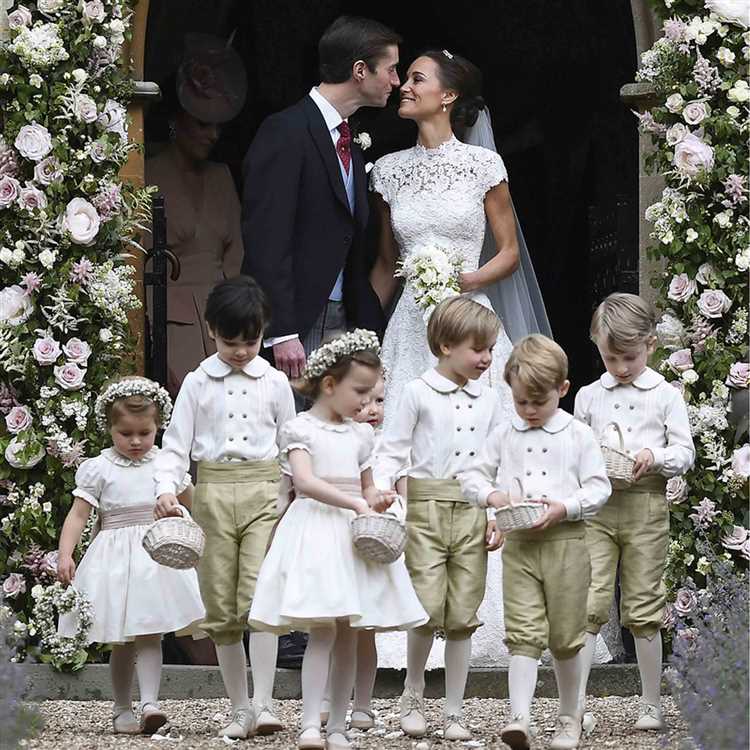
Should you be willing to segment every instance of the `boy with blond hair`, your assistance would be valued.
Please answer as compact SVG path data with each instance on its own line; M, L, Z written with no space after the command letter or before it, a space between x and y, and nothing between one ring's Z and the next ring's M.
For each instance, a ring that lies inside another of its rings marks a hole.
M642 685L642 704L636 730L659 730L664 728L660 699L662 656L661 627L666 594L663 578L669 535L669 513L665 497L666 478L688 472L695 458L686 405L679 391L666 382L664 377L647 366L647 359L654 352L656 319L652 306L639 296L618 292L607 297L594 312L590 331L607 371L595 382L579 390L575 403L575 417L592 427L601 443L619 443L616 424L623 438L625 452L635 460L631 483L613 479L615 489L603 512L587 523L587 541L591 559L592 577L589 595L585 671L581 686L580 709L585 703L586 687L596 635L609 617L619 563L621 594L621 623L633 633Z
M586 605L590 572L584 520L591 517L607 502L611 487L606 475L603 456L592 430L558 407L569 388L567 355L553 340L536 333L517 342L505 367L505 378L511 388L516 415L510 422L495 428L486 441L477 465L460 476L464 492L471 502L501 508L509 502L508 494L517 477L523 486L524 500L542 503L544 512L532 528L512 531L507 535L503 555L503 594L507 645L511 655L508 682L513 720L502 730L501 739L514 750L529 749L530 710L537 679L538 660L546 646L551 650L559 695L558 730L549 747L555 750L577 749L581 732L578 698L586 624Z

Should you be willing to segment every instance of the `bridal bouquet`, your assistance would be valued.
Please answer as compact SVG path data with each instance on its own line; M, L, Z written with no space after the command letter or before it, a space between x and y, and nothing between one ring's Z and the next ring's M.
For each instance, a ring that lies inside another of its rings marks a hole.
M462 270L462 257L458 254L437 246L424 246L415 249L399 262L395 275L404 278L418 306L423 312L424 320L428 321L434 309L442 300L460 294L459 275Z

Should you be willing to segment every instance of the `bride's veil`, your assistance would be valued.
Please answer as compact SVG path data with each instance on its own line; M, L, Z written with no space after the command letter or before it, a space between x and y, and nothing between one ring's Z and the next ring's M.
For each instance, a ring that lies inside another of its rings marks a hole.
M503 323L509 338L514 342L526 335L533 333L541 333L551 338L552 334L541 293L523 234L513 206L519 252L519 266L514 273L482 290L488 297L496 313ZM480 112L475 125L467 129L462 139L467 144L479 146L497 152L488 109L484 107ZM487 223L480 261L481 266L496 256L497 250L493 234Z

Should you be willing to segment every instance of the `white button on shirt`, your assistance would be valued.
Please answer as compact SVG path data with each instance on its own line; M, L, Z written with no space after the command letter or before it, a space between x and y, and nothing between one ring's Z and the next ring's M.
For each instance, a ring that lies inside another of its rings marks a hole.
M175 492L180 480L189 468L190 460L216 462L275 459L278 455L279 433L285 422L295 416L294 399L287 377L260 357L256 357L241 370L234 370L215 354L202 362L197 369L187 375L176 400L171 420L164 435L162 449L156 459L155 475L158 495Z
M462 387L441 375L436 369L431 369L407 385L399 402L395 416L383 436L374 473L376 485L383 490L392 487L397 479L405 474L418 479L456 479L459 473L475 463L486 437L502 418L502 410L499 397L494 391L471 379Z
M609 498L612 486L607 478L603 456L592 430L559 408L543 427L530 427L526 421L516 415L509 424L499 425L486 439L479 461L473 468L462 473L460 477L464 494L470 501L480 505L486 505L488 496L497 489L508 492L515 478L520 478L526 499L553 499L565 504L568 521L577 521L593 517Z
M682 395L659 374L647 367L631 384L621 385L607 371L597 381L581 389L575 399L575 417L591 426L601 443L619 448L619 438L612 423L617 423L623 436L625 451L633 456L646 447L652 451L655 460L651 471L667 477L683 474L692 466L695 454L687 410Z

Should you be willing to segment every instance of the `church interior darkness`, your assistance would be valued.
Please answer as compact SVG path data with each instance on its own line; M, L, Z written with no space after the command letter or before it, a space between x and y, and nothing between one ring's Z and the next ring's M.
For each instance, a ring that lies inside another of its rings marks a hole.
M317 82L316 42L327 25L341 13L368 15L394 28L405 40L401 48L401 77L412 59L424 48L444 48L464 55L480 67L484 75L484 95L491 112L497 146L508 168L511 192L540 283L555 337L570 356L572 392L597 376L587 334L595 287L590 261L590 207L603 209L625 198L629 238L637 238L638 142L636 117L619 101L619 87L634 80L637 58L630 0L474 0L462 3L439 0L429 3L408 3L385 0L365 7L347 0L152 0L149 11L144 78L158 83L177 68L185 32L198 31L227 38L234 32L233 44L247 66L248 96L241 115L225 127L212 159L228 163L241 192L241 161L262 118L297 101ZM369 131L374 145L365 155L367 161L415 143L414 125L397 117L395 95L385 110L361 110L355 117L358 129ZM156 105L147 116L147 155L167 134L166 124ZM637 240L632 239L621 251L637 259Z

